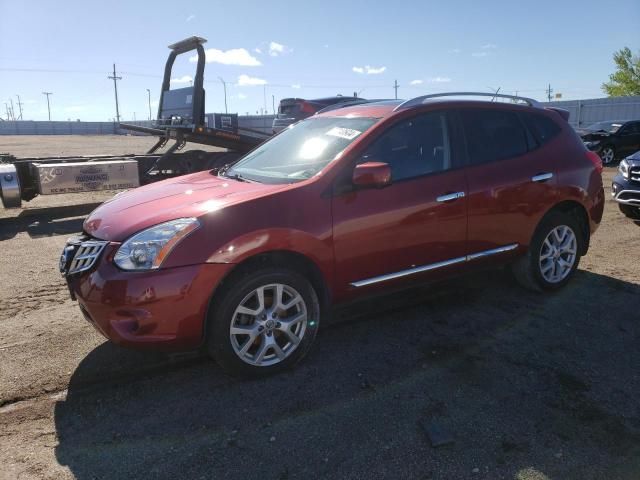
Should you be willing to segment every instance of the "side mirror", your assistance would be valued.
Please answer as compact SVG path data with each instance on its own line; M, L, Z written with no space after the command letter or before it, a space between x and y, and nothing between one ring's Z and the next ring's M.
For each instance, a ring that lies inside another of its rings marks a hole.
M380 188L390 184L391 182L391 167L386 163L373 161L360 164L356 166L353 172L352 181L354 185L364 188Z

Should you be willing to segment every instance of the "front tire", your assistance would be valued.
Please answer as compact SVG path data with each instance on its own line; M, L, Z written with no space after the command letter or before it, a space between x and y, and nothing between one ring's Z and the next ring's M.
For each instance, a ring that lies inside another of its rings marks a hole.
M320 323L320 304L317 293L307 279L295 272L279 268L271 268L255 272L250 272L231 280L215 298L208 319L207 346L209 353L224 370L234 375L247 376L266 376L289 368L301 360L308 352L314 341Z
M614 163L615 159L615 153L616 155L615 149L614 147L610 145L606 145L601 149L600 154L601 159L603 164L608 166Z
M640 207L636 207L631 205L623 204L619 203L619 208L622 213L627 217L631 219L636 221L640 220Z
M579 222L572 214L559 212L551 212L541 221L532 238L527 254L516 261L512 266L512 270L517 281L525 288L536 291L545 291L556 290L567 284L577 268L580 260L580 252L583 252L584 240Z

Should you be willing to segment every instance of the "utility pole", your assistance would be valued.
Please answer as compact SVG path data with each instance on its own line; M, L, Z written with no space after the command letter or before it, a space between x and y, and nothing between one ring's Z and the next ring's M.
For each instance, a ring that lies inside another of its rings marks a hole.
M275 95L272 95L272 105L273 113L275 116Z
M53 92L42 92L47 98L48 116L49 121L51 121L50 107L50 103L49 96L53 94Z
M114 62L113 67L113 75L106 78L111 79L112 79L114 83L115 100L116 106L116 120L118 124L120 121L119 109L118 100L117 85L117 81L122 79L122 77L118 76L116 76L116 67Z
M224 92L225 111L225 113L228 113L227 100L227 96L226 83L222 77L218 77L218 78L221 82L223 86Z
M9 120L10 122L11 118L8 105L6 102L4 102L6 111L7 119L8 122Z
M267 84L263 85L263 93L264 113L265 114L267 113L266 94L266 85Z
M13 122L14 121L16 121L14 106L13 101L10 97L11 110L11 114Z
M151 108L151 102L150 89L146 89L146 90L148 93L148 101L149 117L149 121L153 120L152 119Z
M136 122L136 112L133 112L133 121Z
M18 105L20 114L19 116L19 120L23 120L23 114L22 107L23 103L21 102L20 97L19 95L16 95L18 100Z
M394 81L395 98L396 100L398 97L398 90L399 86L397 80Z
M553 91L550 84L548 84L547 95L549 103L552 99L552 93Z

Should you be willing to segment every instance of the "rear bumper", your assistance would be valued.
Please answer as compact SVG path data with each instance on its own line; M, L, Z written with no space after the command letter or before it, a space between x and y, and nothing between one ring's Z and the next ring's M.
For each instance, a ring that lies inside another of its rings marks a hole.
M203 264L145 272L123 272L103 257L97 269L88 273L68 278L69 288L76 297L83 316L106 338L122 346L170 351L191 350L199 347L202 342L206 315L210 299L216 287L231 268L232 264Z
M612 183L611 194L614 200L619 203L634 206L640 207L640 183L636 182L632 182L624 178L622 175L618 174L613 179Z

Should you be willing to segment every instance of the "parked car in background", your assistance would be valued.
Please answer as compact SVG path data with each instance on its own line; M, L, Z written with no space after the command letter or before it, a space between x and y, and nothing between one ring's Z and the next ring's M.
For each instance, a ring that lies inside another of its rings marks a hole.
M525 287L539 291L556 290L569 282L602 218L604 202L600 157L588 150L567 122L568 112L542 107L534 100L497 94L487 96L527 101L527 105L461 99L439 94L402 101L376 102L330 110L308 118L268 140L234 164L219 171L207 171L170 179L119 194L93 211L83 224L83 236L69 241L60 260L60 269L85 318L108 339L125 346L171 350L205 349L229 372L260 376L295 365L309 350L323 317L334 304L442 278L478 268L510 264L517 280Z
M615 162L616 159L622 158L640 149L640 121L603 121L596 123L578 131L586 146L589 150L594 151L601 157L604 165L609 165Z
M337 95L337 96L308 100L297 98L285 98L280 101L277 115L273 122L272 126L274 134L296 122L306 118L327 107L345 103L365 103L367 100L356 97Z
M618 167L618 173L614 178L612 182L612 189L611 193L615 201L617 202L622 213L633 220L640 220L640 150L622 160Z

